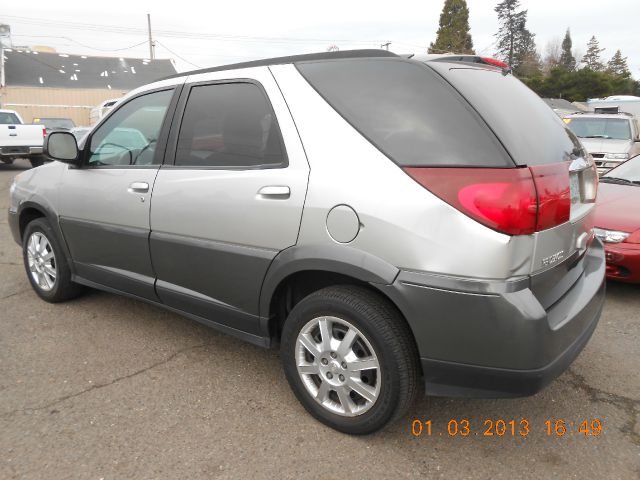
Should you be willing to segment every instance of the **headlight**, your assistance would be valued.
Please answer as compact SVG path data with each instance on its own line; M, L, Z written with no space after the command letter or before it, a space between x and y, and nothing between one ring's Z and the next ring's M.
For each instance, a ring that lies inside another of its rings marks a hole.
M625 232L610 230L603 229L595 227L593 231L596 237L597 237L604 242L609 243L618 243L622 242L629 237L629 233Z
M605 156L606 159L608 159L627 160L629 157L627 153L607 153Z

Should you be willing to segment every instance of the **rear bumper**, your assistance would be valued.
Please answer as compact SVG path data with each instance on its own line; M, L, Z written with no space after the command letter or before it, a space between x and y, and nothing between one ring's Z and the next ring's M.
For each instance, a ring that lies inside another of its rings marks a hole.
M43 152L43 147L41 146L36 147L32 146L12 146L8 147L0 147L0 156L9 157L16 157L36 155L41 155Z
M640 282L640 245L632 244L605 244L606 268L606 274L607 278L618 281L632 283L636 283Z
M469 280L467 285L457 280L454 289L442 288L448 279L439 278L437 286L417 282L421 278L430 276L402 271L393 285L383 289L398 305L413 330L422 363L426 393L432 395L494 398L529 395L536 393L564 371L583 349L596 327L603 307L605 292L604 274L605 270L604 252L600 241L595 241L582 258L564 267L572 281L570 285L547 273L543 275L551 280L562 292L551 295L550 288L541 288L540 279L535 276L500 282L481 282L482 288L476 289L474 281ZM553 303L544 300L553 297Z

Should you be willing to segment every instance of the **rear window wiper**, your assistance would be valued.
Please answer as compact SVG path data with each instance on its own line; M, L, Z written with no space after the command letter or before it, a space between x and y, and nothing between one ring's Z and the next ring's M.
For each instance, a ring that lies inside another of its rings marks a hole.
M640 181L634 181L617 177L604 176L600 178L600 182L609 183L629 184L630 185L640 185Z

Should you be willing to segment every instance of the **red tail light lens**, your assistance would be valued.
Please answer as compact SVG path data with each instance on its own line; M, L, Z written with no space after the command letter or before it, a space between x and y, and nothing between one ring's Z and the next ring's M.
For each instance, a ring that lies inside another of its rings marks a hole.
M509 68L509 65L506 63L496 59L488 57L481 57L481 59L484 63L499 67L504 69Z
M569 162L535 166L530 167L536 187L538 200L537 224L536 231L544 230L566 222L570 219L571 201L571 194L569 180Z
M528 168L499 169L491 168L431 168L409 167L404 169L413 179L449 204L472 218L493 229L509 235L526 235L558 225L569 220L571 202L569 181L568 162Z
M43 135L43 138L45 138L47 134L46 127L43 127L42 131Z

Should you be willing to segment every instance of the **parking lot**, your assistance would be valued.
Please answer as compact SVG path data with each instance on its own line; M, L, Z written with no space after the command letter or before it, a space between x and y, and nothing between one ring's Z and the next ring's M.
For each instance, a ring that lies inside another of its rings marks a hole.
M277 351L265 351L148 304L93 290L73 302L49 305L34 294L26 279L19 247L12 241L4 212L0 220L0 478L312 478L316 479L347 478L598 478L637 479L640 473L640 287L610 283L604 313L591 342L568 371L542 392L530 398L497 400L421 399L407 416L380 433L366 437L349 437L323 426L307 414L291 392L283 374ZM528 421L529 435L485 436L485 420ZM12 166L0 166L0 207L6 213L11 178L29 165L21 160ZM604 426L603 434L588 437L578 431L580 423L599 419ZM449 436L448 424L469 420L470 435ZM564 420L568 431L562 436L548 435L546 421ZM431 421L431 434L412 435L413 420Z

